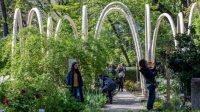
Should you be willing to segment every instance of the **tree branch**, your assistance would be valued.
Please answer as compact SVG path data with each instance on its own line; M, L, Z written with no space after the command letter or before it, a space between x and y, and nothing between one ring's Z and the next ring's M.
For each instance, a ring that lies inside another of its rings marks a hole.
M125 57L126 60L128 64L129 67L131 64L127 54L127 52L124 47L122 43L120 43L120 48L122 52ZM108 16L108 21L109 21L112 27L112 29L113 29L116 36L119 40L121 39L121 35L118 34L117 30L112 21Z
M0 0L0 4L2 12L2 16L4 21L3 26L3 37L6 37L8 34L8 30L7 17L6 6L5 8L4 0Z

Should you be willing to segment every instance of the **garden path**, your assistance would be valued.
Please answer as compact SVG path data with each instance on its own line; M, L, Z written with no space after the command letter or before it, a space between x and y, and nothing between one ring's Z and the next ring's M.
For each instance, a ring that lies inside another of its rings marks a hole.
M113 98L113 104L106 104L103 108L102 110L105 112L139 112L139 110L141 110L145 108L141 102L141 100L144 98L139 94L132 94L128 92L124 91L125 92L118 92Z

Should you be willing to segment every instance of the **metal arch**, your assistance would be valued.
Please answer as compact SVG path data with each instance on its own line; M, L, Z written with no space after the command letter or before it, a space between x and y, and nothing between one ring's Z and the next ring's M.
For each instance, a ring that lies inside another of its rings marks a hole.
M173 37L177 36L176 35L176 28L174 22L172 18L169 14L165 13L161 14L157 20L155 29L154 30L153 39L152 46L151 51L152 49L151 56L151 62L154 62L155 60L155 53L156 45L157 37L161 21L166 17L168 20L171 26L172 34L173 32ZM174 38L175 46L177 46L177 42Z
M75 38L78 38L78 33L77 28L74 21L73 20L70 16L66 15L65 14L64 19L65 19L70 22L70 24L72 27L74 34Z
M126 19L128 22L129 26L131 30L132 35L134 42L136 53L138 62L142 59L141 48L141 46L139 42L140 42L139 40L139 36L135 27L135 23L133 18L131 17L133 16L128 15L123 9L119 8L110 8L107 10L103 10L100 17L98 22L97 25L95 34L95 38L97 38L98 35L101 31L103 22L105 18L109 13L117 11L118 12L122 14L126 17ZM142 94L144 94L144 79L140 73L141 82Z
M56 40L59 32L60 32L62 23L62 19L60 19L57 24L55 34L54 38L55 37Z
M28 15L27 26L31 26L32 21L34 13L36 13L37 18L38 20L39 26L40 34L43 34L43 23L40 11L36 8L32 8L29 13Z
M179 33L183 34L185 30L184 23L183 13L181 12L179 12L177 18L177 33Z
M104 19L105 21L105 16L106 18L108 14L112 12L116 12L116 11L124 15L126 18L130 27L132 34L136 50L136 52L138 60L142 59L141 50L139 42L139 40L136 29L132 20L134 18L130 18L130 16L128 16L124 10L119 8L111 8L105 12L105 15L103 15L102 20L99 24L101 24L98 26L102 26ZM99 31L100 33L102 28L99 28L100 29L97 31L99 35Z
M52 17L48 17L47 22L47 39L49 39L51 37L53 29L53 24Z
M102 11L98 20L98 21L95 32L94 38L98 38L97 37L99 33L100 32L96 32L99 31L99 28L103 27L99 25L102 25L99 23L103 20L102 19L108 9L109 10L111 7L116 6L120 6L123 10L124 8L124 10L127 14L128 15L131 17L133 17L131 12L127 6L121 2L112 2L107 5L106 6Z
M190 27L192 27L192 21L194 12L197 7L199 15L200 18L200 7L197 1L196 3L194 3L192 4L192 8L191 8L189 16L188 29L188 34L189 36L191 29L190 31Z
M88 23L87 10L87 5L84 5L82 8L82 39L87 39L88 33Z
M17 31L17 27L19 27L19 31L22 27L22 19L21 12L19 8L18 7L15 11L14 15L13 28L12 42L12 56L13 58L15 49L16 41L16 37Z
M66 15L63 17L63 19L68 21L70 24L72 28L75 38L78 38L78 35L77 28L74 22L70 16ZM60 32L62 25L62 20L60 19L57 25L55 33L55 38L56 40L59 32Z
M150 8L149 4L146 4L145 7L145 58L148 62L152 59L150 59L151 51L151 27L150 12Z

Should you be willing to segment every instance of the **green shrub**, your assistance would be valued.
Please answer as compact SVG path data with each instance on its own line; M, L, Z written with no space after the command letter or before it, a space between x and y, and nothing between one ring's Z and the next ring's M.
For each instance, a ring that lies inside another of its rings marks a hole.
M134 83L134 82L130 80L126 80L125 82L125 86L124 84L126 90L131 92L140 90L140 83L136 82L138 83Z

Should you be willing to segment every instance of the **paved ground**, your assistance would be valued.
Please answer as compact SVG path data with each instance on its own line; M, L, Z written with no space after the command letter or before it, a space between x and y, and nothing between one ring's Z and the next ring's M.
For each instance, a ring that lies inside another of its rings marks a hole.
M102 110L106 112L129 112L127 111L132 112L138 112L140 110L144 109L143 104L142 106L141 100L143 97L139 95L136 96L136 95L131 94L127 92L119 92L114 96L113 100L113 104L106 104Z

